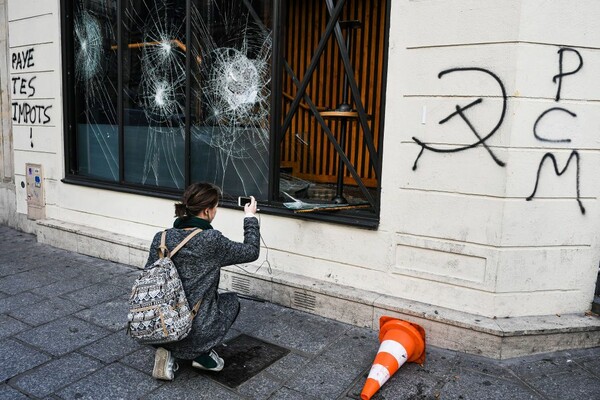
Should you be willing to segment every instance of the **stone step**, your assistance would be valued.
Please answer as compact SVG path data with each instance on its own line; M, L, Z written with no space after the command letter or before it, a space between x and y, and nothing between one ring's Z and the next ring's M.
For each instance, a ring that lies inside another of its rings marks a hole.
M281 305L354 325L379 330L379 317L386 315L408 320L422 326L426 330L427 343L433 346L475 354L497 359L504 359L533 354L580 348L600 347L600 317L591 314L552 315L509 318L490 318L346 286L330 282L319 281L303 276L278 270L252 267L246 271L232 265L222 269L220 288L233 291ZM146 259L150 241L65 222L49 220L38 221L37 238L39 242L92 256L142 268Z

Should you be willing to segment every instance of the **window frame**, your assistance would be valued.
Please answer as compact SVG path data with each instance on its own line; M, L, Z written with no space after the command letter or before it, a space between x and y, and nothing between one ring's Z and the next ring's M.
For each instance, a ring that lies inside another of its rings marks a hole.
M281 144L279 139L283 137L282 126L285 115L282 106L282 84L286 61L283 54L283 38L285 19L284 15L286 4L285 0L272 0L272 25L271 98L270 121L268 203L259 205L262 213L308 220L322 221L371 229L377 229L379 224L382 162L389 49L389 36L391 0L385 1L385 31L383 47L383 59L380 124L381 130L376 145L378 150L374 165L375 174L377 181L376 191L377 195L372 204L373 212L368 214L359 210L319 211L307 213L298 213L284 207L281 202L274 200L279 191ZM76 169L78 163L75 100L74 41L73 20L74 0L60 0L60 8L63 97L64 163L66 169L62 183L173 200L179 200L184 190L164 187L142 185L124 181L124 126L121 122L124 116L123 97L123 45L118 46L117 55L117 62L119 66L117 87L119 147L119 181L110 181L78 175ZM184 161L185 165L185 188L191 183L190 136L191 126L187 122L184 127L185 131ZM191 109L191 76L186 72L186 94L185 115L186 121L190 121ZM119 42L123 40L122 27L124 0L117 0L117 37ZM219 204L225 208L239 208L236 201L224 198ZM191 37L191 18L186 18L185 29L187 38ZM191 69L190 45L186 50L186 71ZM192 0L185 0L186 15L190 14ZM325 0L332 9L332 0Z

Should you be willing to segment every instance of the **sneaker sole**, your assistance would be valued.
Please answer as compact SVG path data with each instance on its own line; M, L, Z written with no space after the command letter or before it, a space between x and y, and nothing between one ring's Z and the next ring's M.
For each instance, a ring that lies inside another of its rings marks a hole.
M169 351L163 348L159 348L156 350L155 361L152 376L156 379L165 380L169 380L167 381L173 380L173 377L170 377L165 374L166 367L170 356Z
M207 368L203 366L195 361L193 361L192 364L193 367L199 369L203 370L208 371L218 372L222 370L224 366L224 364L216 367L214 368Z

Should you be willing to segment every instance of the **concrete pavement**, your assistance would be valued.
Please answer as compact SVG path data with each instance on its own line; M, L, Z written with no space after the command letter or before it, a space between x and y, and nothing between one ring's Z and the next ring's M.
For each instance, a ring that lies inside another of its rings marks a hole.
M232 341L220 351L227 365L221 373L201 373L182 362L173 383L152 380L153 348L136 344L124 333L128 291L139 271L128 266L86 256L37 243L35 237L0 225L0 354L0 399L42 398L47 399L270 399L274 400L357 399L378 348L377 332L260 301L242 300L242 310L227 338ZM558 352L501 361L430 347L424 366L409 364L403 366L372 399L600 399L600 348ZM221 378L240 376L234 369L237 359L237 368L253 369L254 374L242 383ZM275 361L266 366L258 364L268 359Z

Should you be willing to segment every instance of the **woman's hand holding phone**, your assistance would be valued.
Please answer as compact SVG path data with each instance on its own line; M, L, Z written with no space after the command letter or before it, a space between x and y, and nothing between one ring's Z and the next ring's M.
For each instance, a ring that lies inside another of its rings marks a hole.
M250 202L244 205L244 210L247 218L248 217L254 217L257 211L258 212L256 198L255 200L254 196L250 196Z

